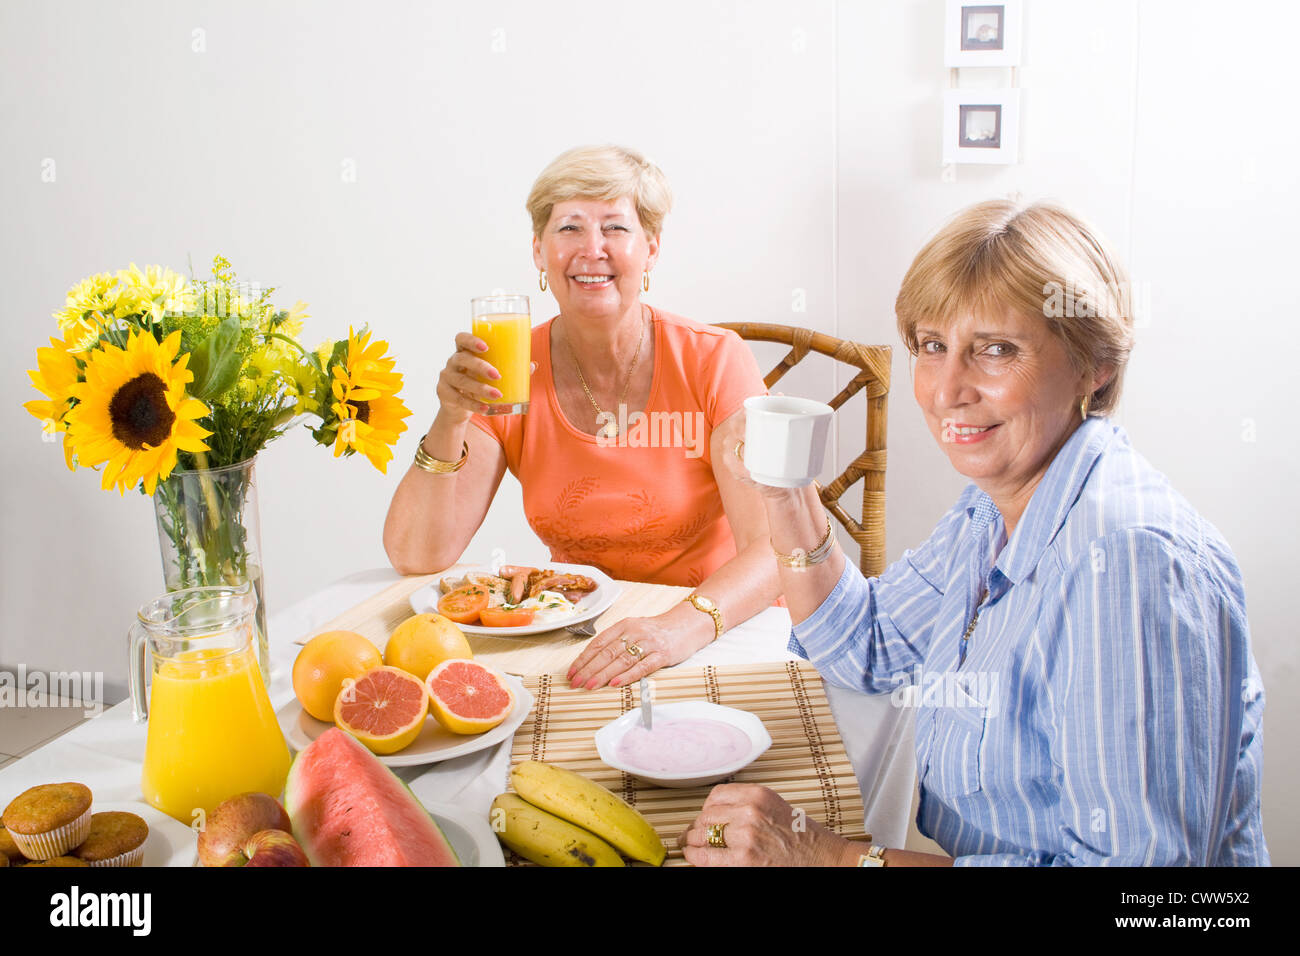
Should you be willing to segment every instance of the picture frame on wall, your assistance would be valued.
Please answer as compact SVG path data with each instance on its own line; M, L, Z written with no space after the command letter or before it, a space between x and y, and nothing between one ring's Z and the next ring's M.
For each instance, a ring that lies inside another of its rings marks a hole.
M947 0L945 18L945 65L949 67L1012 67L1020 65L1022 38L1022 0L1006 0L996 3L979 3L968 0Z
M959 89L945 91L943 129L943 164L1014 164L1019 161L1020 91L1015 88L995 89Z

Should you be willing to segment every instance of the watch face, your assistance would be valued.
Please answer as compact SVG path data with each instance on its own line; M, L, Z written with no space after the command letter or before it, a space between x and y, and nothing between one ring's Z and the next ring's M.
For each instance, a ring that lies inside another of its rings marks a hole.
M705 611L710 611L714 609L714 603L707 597L696 595L694 598L694 602L697 607L698 608Z

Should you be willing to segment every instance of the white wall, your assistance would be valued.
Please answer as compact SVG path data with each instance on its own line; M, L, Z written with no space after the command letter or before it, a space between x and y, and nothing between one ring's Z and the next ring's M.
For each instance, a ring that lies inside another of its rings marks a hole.
M604 3L558 3L130 2L8 0L0 9L0 270L6 292L0 310L11 339L0 374L7 471L0 498L0 662L44 669L99 669L124 679L124 635L134 608L162 589L150 502L100 491L94 475L69 473L20 404L34 396L25 377L66 289L84 275L137 262L203 269L219 251L242 273L310 302L309 341L369 321L398 356L415 433L431 420L435 379L472 296L497 287L530 291L538 318L555 308L536 288L522 203L535 172L561 149L582 142L623 141L649 152L668 171L677 195L649 301L703 321L752 320L801 324L896 348L890 422L888 549L891 558L925 536L962 484L923 429L893 325L892 300L912 254L949 214L974 200L1010 194L1057 199L1083 212L1112 237L1152 296L1119 415L1138 447L1224 532L1244 567L1257 657L1269 696L1264 820L1275 863L1300 863L1294 801L1297 655L1288 603L1298 526L1284 497L1297 478L1297 442L1283 421L1291 401L1291 288L1297 215L1295 123L1281 109L1285 64L1300 20L1291 4L1195 2L1030 0L1025 19L1023 162L1015 167L959 167L955 183L940 180L942 0ZM386 477L358 458L338 462L299 433L274 444L259 460L269 602L280 607L347 573L387 563L379 540L384 511L415 441L406 436ZM516 486L508 482L470 552L544 555L523 522ZM861 419L847 419L839 433L839 461L861 448ZM812 371L784 388L825 395ZM56 182L41 182L44 159L56 160ZM1009 79L962 73L962 84ZM342 163L351 160L357 181L342 182ZM807 312L791 311L801 289Z

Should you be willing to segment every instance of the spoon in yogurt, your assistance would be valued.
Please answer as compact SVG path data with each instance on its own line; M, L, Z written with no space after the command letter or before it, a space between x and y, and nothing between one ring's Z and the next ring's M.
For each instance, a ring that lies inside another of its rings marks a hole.
M652 680L643 676L638 683L639 694L640 698L642 723L647 730L652 730L652 704L654 692L654 685Z

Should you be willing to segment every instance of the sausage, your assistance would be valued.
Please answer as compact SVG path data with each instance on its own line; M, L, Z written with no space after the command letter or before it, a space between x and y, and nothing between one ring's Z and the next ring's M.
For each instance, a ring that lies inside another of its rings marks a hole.
M500 577L511 579L522 573L526 575L539 570L533 567L515 566L501 566L498 573Z

